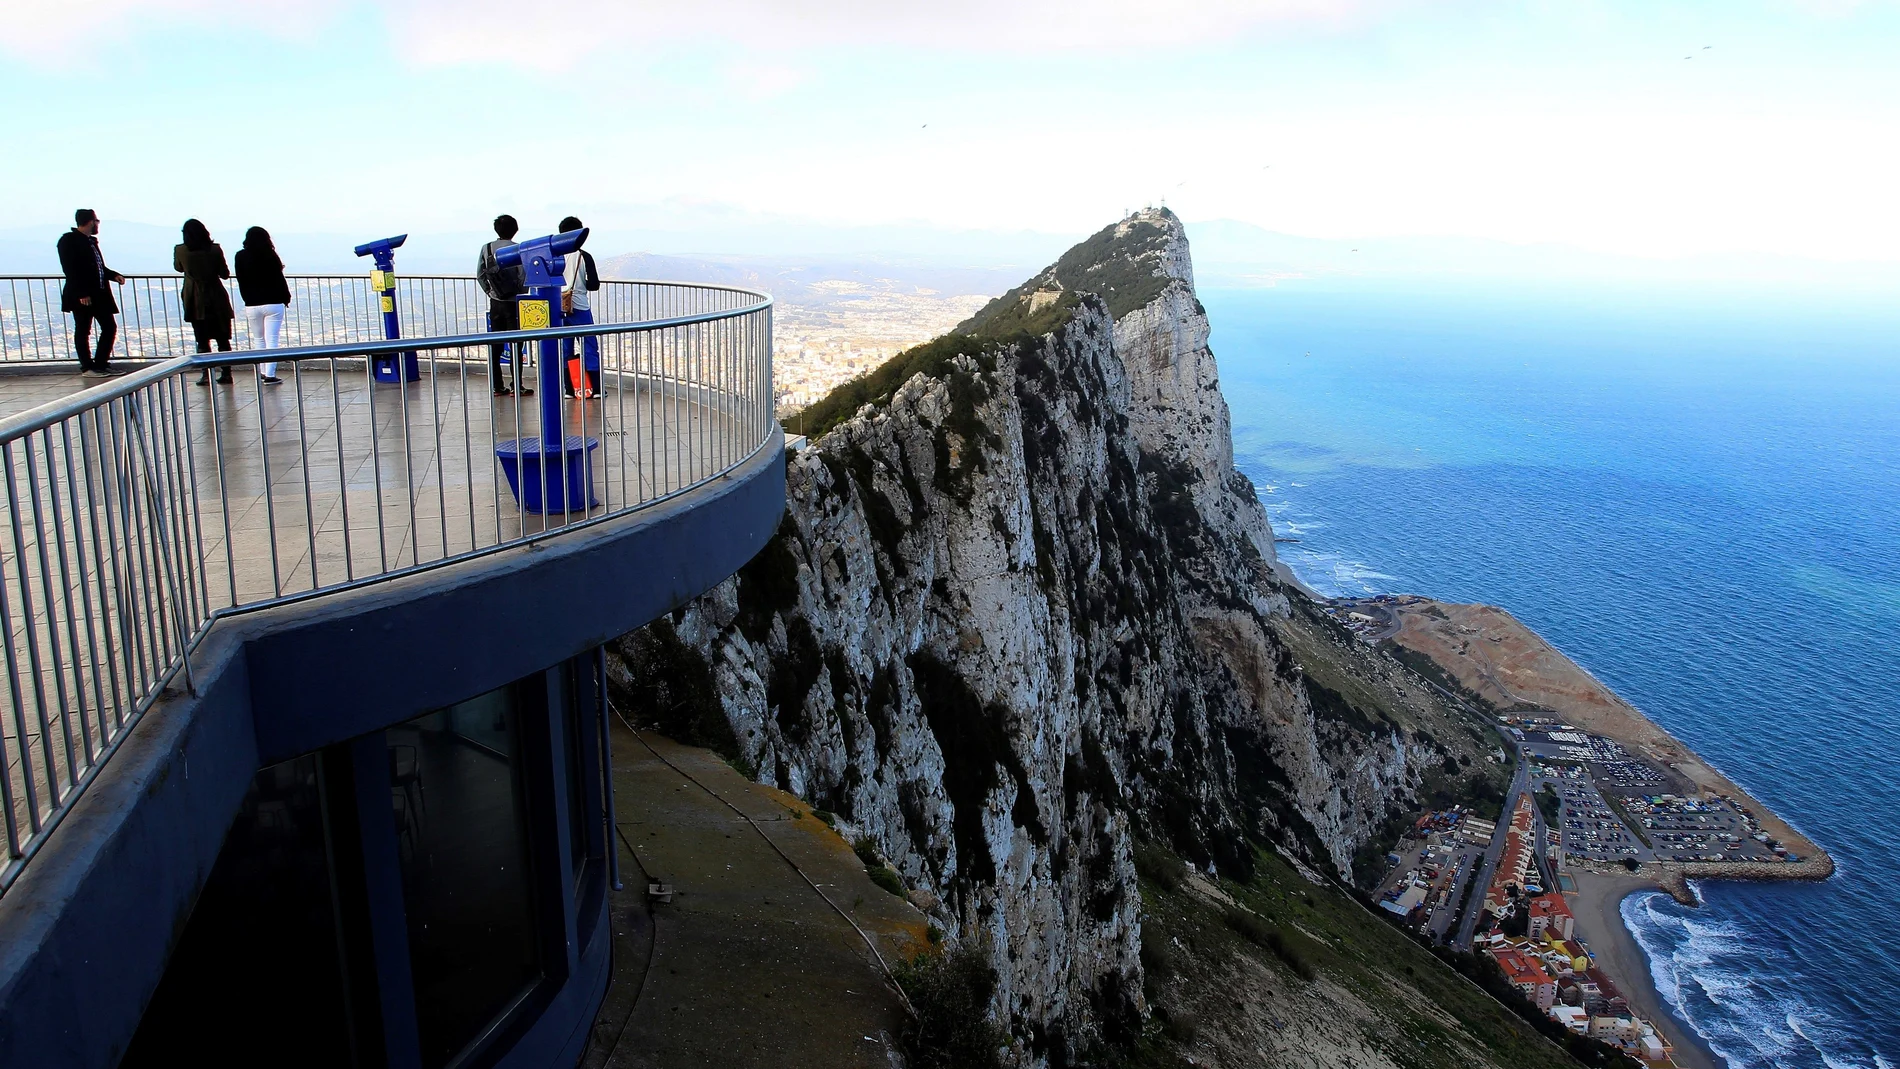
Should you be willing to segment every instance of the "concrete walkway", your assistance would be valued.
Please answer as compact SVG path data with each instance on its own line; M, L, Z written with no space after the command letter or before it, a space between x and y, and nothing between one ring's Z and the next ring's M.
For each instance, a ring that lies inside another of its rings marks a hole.
M893 967L927 947L926 918L908 903L873 885L847 843L789 794L750 782L708 751L684 746L650 733L636 734L614 719L614 787L625 889L614 904L615 976L582 1065L590 1069L650 1069L696 1066L772 1069L901 1066L896 1043L907 1018L902 999L866 941ZM647 902L648 879L672 885L671 902Z

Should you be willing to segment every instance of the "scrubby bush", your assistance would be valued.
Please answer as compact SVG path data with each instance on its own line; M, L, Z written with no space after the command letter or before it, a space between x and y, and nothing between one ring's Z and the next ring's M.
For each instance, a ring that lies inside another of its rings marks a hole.
M901 878L894 870L887 866L879 865L867 868L868 873L873 883L892 894L901 897L905 896L905 888Z
M866 868L867 874L874 884L894 895L904 898L906 891L904 884L898 873L884 862L874 840L869 835L861 835L852 842L853 851Z
M1316 978L1316 972L1310 961L1298 945L1297 939L1277 929L1269 934L1267 946L1278 957L1304 979L1310 981Z
M1165 848L1152 842L1138 841L1134 847L1134 861L1138 876L1164 891L1172 893L1179 890L1187 879L1186 864Z
M1225 915L1225 920L1229 927L1244 938L1258 946L1266 948L1268 938L1274 931L1273 927L1258 915L1249 911L1236 908L1228 910Z
M1176 950L1154 923L1143 923L1140 941L1140 959L1148 979L1152 981L1166 980L1178 970Z
M917 1014L902 1040L912 1069L1002 1069L1001 1052L1008 1040L1005 1031L989 1016L989 1006L996 987L996 973L987 958L967 945L942 954L923 953L897 968L896 976Z
M1175 1043L1185 1046L1193 1043L1198 1037L1198 1021L1194 1015L1182 1010L1172 1010L1162 1007L1157 1007L1155 1016L1161 1026L1163 1035Z
M1235 907L1227 911L1223 917L1230 928L1253 944L1271 952L1302 978L1310 981L1315 978L1316 972L1303 946L1304 938L1287 932L1258 915Z

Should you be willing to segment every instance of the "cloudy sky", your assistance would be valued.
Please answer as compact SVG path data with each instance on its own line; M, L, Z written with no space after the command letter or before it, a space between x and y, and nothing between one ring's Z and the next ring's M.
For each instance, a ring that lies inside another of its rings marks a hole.
M1886 0L1722 0L1706 3L1591 0L1177 0L1173 2L770 0L385 1L361 4L282 0L0 0L0 96L7 119L3 229L63 222L82 203L113 219L172 225L189 214L235 227L258 221L281 231L470 231L495 213L578 214L627 228L726 218L1075 234L1162 199L1188 219L1240 219L1278 232L1324 238L1467 236L1655 258L1760 253L1837 261L1900 260L1900 4Z

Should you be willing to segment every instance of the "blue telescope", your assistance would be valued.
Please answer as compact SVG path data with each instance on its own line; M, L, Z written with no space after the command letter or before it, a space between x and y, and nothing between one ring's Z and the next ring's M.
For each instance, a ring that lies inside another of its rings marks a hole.
M357 245L354 250L355 254L360 257L367 256L374 256L379 266L383 266L386 259L393 263L393 258L390 254L406 242L406 234Z
M564 282L565 256L579 249L588 234L588 229L583 229L531 239L501 248L494 253L497 263L504 267L520 265L525 269L527 287L531 289L550 286L558 289ZM392 239L400 244L401 238Z
M538 375L540 435L498 442L496 455L524 511L544 514L586 511L599 503L592 493L589 451L598 447L598 438L565 435L559 340L548 337L539 341ZM527 294L517 300L520 330L531 330L564 326L560 295L564 282L565 256L578 250L589 232L582 229L518 242L495 251L495 258L500 267L522 266Z
M406 243L406 233L358 245L354 249L356 256L372 256L375 267L371 277L372 290L378 291L386 339L400 338L400 326L395 299L395 277L393 271L393 251ZM397 357L379 357L372 362L373 377L379 382L417 381L419 377L418 361L414 352L400 353L401 367L399 372Z

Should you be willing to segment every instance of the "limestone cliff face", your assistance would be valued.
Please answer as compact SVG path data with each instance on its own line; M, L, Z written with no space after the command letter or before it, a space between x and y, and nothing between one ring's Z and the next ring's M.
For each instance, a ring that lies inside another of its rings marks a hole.
M1344 868L1375 827L1416 786L1435 749L1395 723L1315 711L1314 688L1280 629L1294 607L1271 571L1272 533L1250 483L1233 468L1229 420L1181 226L1170 213L1150 211L1113 226L965 325L974 340L789 457L786 518L771 544L733 580L619 645L616 671L635 714L731 752L742 767L837 814L853 833L869 835L950 935L988 947L1000 977L997 1009L1031 1055L1084 1048L1143 1010L1133 836L1161 838L1200 864L1230 871L1253 863L1248 840L1276 842L1316 865ZM984 342L982 330L998 323L1029 324L1028 332Z

